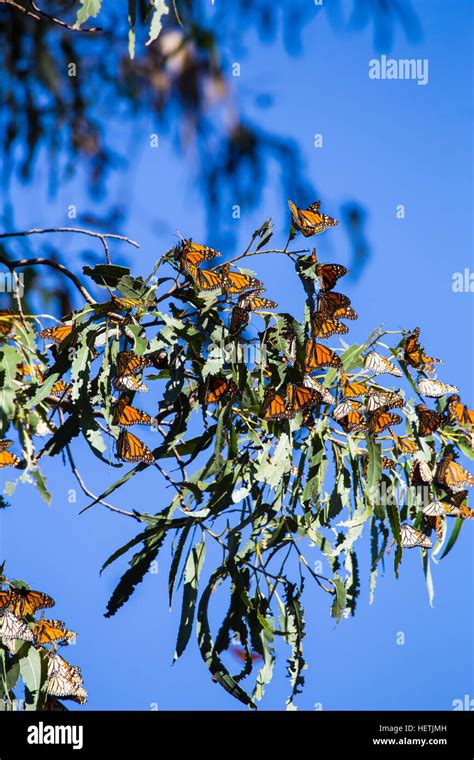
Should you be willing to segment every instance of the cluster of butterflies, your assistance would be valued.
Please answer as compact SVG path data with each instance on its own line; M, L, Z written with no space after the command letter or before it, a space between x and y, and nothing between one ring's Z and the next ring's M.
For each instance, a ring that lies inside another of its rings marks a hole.
M44 609L53 607L55 603L51 597L44 593L12 585L2 578L2 583L7 586L6 590L0 590L0 644L4 646L13 657L17 651L17 642L26 642L47 652L47 690L48 698L45 709L54 710L66 709L56 700L67 699L83 704L87 701L87 692L84 687L82 675L78 667L70 664L58 654L57 646L71 644L75 639L77 634L67 629L62 621L44 618ZM43 610L41 617L35 620L35 615L39 610Z
M387 430L399 455L416 455L411 477L414 485L421 472L424 481L448 490L448 504L426 506L426 520L446 515L472 517L460 495L466 486L474 485L472 476L454 461L453 453L446 453L429 480L426 463L417 458L420 444L410 435L399 436L391 429L404 421L394 410L406 406L403 395L380 386L374 379L383 374L401 378L404 374L392 361L372 349L364 357L365 376L345 374L340 356L323 342L335 335L344 335L349 331L345 321L358 318L347 296L334 290L339 280L347 274L347 269L340 264L319 262L314 248L310 255L299 257L302 268L319 286L310 320L310 333L305 342L301 356L297 351L297 334L290 319L282 317L284 327L279 332L286 345L282 361L294 367L293 380L283 388L267 386L259 417L267 422L293 419L298 413L302 413L302 425L311 428L322 406L346 434L365 433L375 437ZM212 248L194 243L191 239L183 239L175 252L180 271L191 280L199 292L220 291L227 298L237 295L237 301L232 303L229 331L234 336L248 324L252 313L277 308L277 303L262 296L265 285L255 277L230 269L228 263L209 270L200 268L202 264L221 255ZM417 327L404 340L399 360L408 370L417 372L417 387L421 396L439 399L448 395L444 411L431 410L423 402L416 405L417 433L420 438L430 436L443 426L456 424L472 435L474 430L474 413L461 402L456 386L433 379L438 359L428 356L420 342L420 331ZM117 446L117 455L123 461L153 463L153 452L127 428L138 424L151 425L153 421L150 415L132 406L132 394L149 390L142 379L143 370L152 365L157 366L154 356L139 356L129 349L117 354L113 387L121 393L114 407L113 423L121 428ZM308 238L338 224L337 220L321 212L319 200L303 210L289 200L293 228ZM231 377L221 374L207 377L204 404L214 404L238 394L238 387ZM71 336L74 326L62 324L42 331L39 336L59 344ZM119 298L112 295L114 306L123 312L144 307L137 299ZM420 533L417 544L412 543L415 529L407 525L402 532L403 546L425 545L429 538ZM17 457L6 450L11 442L0 442L0 466L17 463ZM313 377L325 367L340 373L340 383L324 384L324 376ZM68 384L61 380L52 389L51 395L61 397L71 392ZM275 338L276 328L268 328L263 335L271 346ZM382 456L382 467L393 470L395 462L387 456ZM4 331L13 317L8 314L3 317ZM330 391L338 388L337 397ZM28 372L28 366L18 370ZM439 529L439 518L434 526Z

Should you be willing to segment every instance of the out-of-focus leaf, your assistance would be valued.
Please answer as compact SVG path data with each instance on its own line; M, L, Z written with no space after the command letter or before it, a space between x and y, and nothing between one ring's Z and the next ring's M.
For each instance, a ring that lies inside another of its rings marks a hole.
M194 621L195 610L198 593L199 578L205 558L205 545L204 541L199 541L192 549L187 560L184 572L184 583L182 608L174 661L176 661L182 655L185 650L190 638Z

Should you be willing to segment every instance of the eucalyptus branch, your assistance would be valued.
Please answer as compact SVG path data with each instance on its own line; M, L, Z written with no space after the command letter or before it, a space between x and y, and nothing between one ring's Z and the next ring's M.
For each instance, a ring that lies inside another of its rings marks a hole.
M22 259L14 261L9 261L4 255L0 254L0 263L2 263L12 271L15 269L29 266L44 265L48 266L60 272L70 279L87 302L94 306L97 302L82 284L77 276L72 273L66 266L52 260L40 257L31 259Z
M102 31L102 28L98 27L80 28L67 23L43 11L33 0L29 0L30 10L11 0L0 0L0 3L10 6L22 12L36 21L42 22L44 20L73 32L86 33L97 33Z

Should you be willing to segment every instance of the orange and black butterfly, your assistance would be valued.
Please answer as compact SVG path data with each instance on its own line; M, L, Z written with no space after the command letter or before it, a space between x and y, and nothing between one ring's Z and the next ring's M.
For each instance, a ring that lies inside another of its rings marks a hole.
M415 453L418 449L418 445L415 440L409 437L400 437L396 435L393 431L390 431L396 447L400 452L405 453Z
M289 400L271 388L268 392L261 409L260 414L262 418L268 420L291 419L296 415Z
M321 398L321 402L328 405L331 405L335 403L335 399L328 389L326 388L309 375L305 375L303 379L303 384L305 387L317 392Z
M415 409L419 422L419 433L420 437L426 437L431 435L442 425L447 424L447 418L444 413L440 413L430 409L421 403L416 405Z
M468 493L468 490L462 490L451 494L448 503L442 502L448 516L453 517L459 517L463 519L474 519L474 510L469 508L466 501Z
M393 460L383 455L382 455L380 459L380 463L381 469L384 469L392 471L396 468L396 462ZM366 453L363 460L363 474L365 478L367 476L369 459Z
M223 287L223 279L221 275L214 271L210 270L201 270L191 264L187 264L185 269L194 281L200 291L214 291Z
M368 427L367 422L360 410L361 406L360 402L348 399L344 399L334 410L332 414L333 418L337 421L346 432L354 432L367 431Z
M342 367L342 361L341 360L334 351L321 344L317 343L314 339L309 339L306 344L305 359L305 371L309 374L319 368L327 366L330 367L338 368Z
M15 467L19 465L21 461L17 456L7 450L13 445L13 441L9 440L0 440L0 468L11 466Z
M67 383L63 380L58 380L53 386L50 392L50 395L57 398L61 398L70 396L72 392L72 385Z
M326 292L320 291L317 295L317 310L324 313L329 317L338 318L355 318L353 317L342 316L344 315L338 310L346 310L350 305L350 299L343 294L334 291ZM338 316L336 317L336 312L339 312Z
M213 376L211 375L208 379L206 388L205 401L206 404L212 404L217 403L225 397L234 395L238 389L234 381L223 376L217 375Z
M424 348L420 346L419 340L420 328L418 327L406 338L404 350L404 359L407 364L417 369L425 369L430 372L433 372L433 363L442 363L442 360L436 359L432 357L428 357L424 352Z
M381 374L388 374L399 377L402 377L402 371L390 361L380 354L374 351L372 351L364 357L364 364L365 368L375 373L376 375Z
M39 333L39 337L51 340L57 345L61 344L66 338L70 336L73 330L73 325L62 324L44 329Z
M112 294L112 301L116 308L122 311L129 311L135 308L144 310L153 308L156 302L152 299L145 300L137 298L127 297L119 297Z
M381 407L375 411L370 415L369 426L369 432L373 434L378 434L390 426L399 424L402 422L402 418L398 415L389 411L386 407Z
M146 386L134 376L136 373L151 365L151 361L147 358L142 356L138 356L131 350L122 351L117 354L116 365L116 376L113 381L114 387L118 390L140 391L142 392L148 390Z
M342 307L338 308L333 312L331 316L335 319L341 320L342 319L350 320L354 320L358 319L358 315L356 311L350 306Z
M438 464L435 475L435 482L439 485L446 487L455 491L469 487L474 487L474 476L455 461L455 454L451 451L446 451L440 463Z
M332 290L337 282L342 276L346 275L348 271L347 268L339 264L322 264L317 261L316 249L313 249L310 260L315 266L315 271L321 290L326 291Z
M122 430L119 436L117 446L117 452L118 458L128 462L138 462L153 463L155 460L152 452L143 442L127 430Z
M264 659L262 655L256 652L251 652L247 655L246 651L242 648L238 647L234 645L230 648L230 651L235 658L243 662L247 662L248 657L252 663L263 660Z
M44 619L44 613L43 611L41 618L35 622L33 629L33 634L36 645L41 645L56 642L62 642L68 644L78 635L75 632L68 630L62 621Z
M342 376L342 392L345 397L351 398L355 398L362 395L366 394L368 390L368 386L365 382L355 381L351 382L344 373Z
M40 609L53 607L55 603L53 599L44 593L24 588L12 587L5 591L0 591L0 608L8 608L12 613L18 617L22 617L32 614Z
M47 673L48 677L47 684L47 691L49 695L65 699L69 699L84 704L87 700L87 692L83 685L83 681L80 669L76 666L72 665L62 658L56 651L52 650L49 654Z
M218 271L221 277L221 286L223 291L228 294L236 294L251 289L258 290L261 294L265 289L263 283L259 280L251 276L237 272L231 272L229 265L223 265Z
M338 221L327 215L320 213L320 200L309 205L307 209L298 208L290 199L288 203L291 213L293 226L306 237L323 232L326 229L337 225Z
M10 337L16 324L16 319L20 319L20 314L11 309L2 309L0 312L0 340L4 340Z
M327 339L336 334L346 334L348 330L347 326L323 312L317 311L311 316L311 330L313 338Z
M322 403L323 403L323 395L317 390L304 386L292 384L289 384L287 388L287 397L291 410L295 413L300 411L309 410Z
M257 288L241 295L238 300L237 305L241 308L247 311L256 311L268 309L277 309L278 303L270 299L260 297L263 289Z
M119 426L126 427L138 424L152 425L152 417L146 413L131 406L131 398L126 394L122 394L118 400L114 408L113 420L113 424Z
M461 403L459 395L450 395L447 400L447 407L450 420L455 421L462 425L474 425L474 411L470 409Z
M221 256L221 254L213 248L194 243L191 238L183 241L179 250L180 263L184 269L186 265L190 265L197 267L204 261L212 259Z
M365 399L365 407L368 412L373 412L382 407L388 408L400 408L404 406L405 402L404 398L399 393L393 392L382 391L371 387L367 392Z

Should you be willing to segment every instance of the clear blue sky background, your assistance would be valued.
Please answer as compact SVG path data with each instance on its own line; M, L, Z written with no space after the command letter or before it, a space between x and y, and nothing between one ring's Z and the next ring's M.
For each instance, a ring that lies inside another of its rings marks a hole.
M246 47L240 78L233 81L240 109L263 126L298 142L310 177L321 193L324 209L337 217L344 202L356 198L368 210L367 231L373 253L359 282L346 280L343 287L361 316L350 326L350 338L359 342L381 321L392 329L420 325L428 352L446 359L439 378L461 386L464 400L472 405L472 293L452 293L452 274L472 265L472 42L472 9L470 1L413 3L423 28L423 39L410 45L399 29L390 55L429 59L429 85L419 87L415 81L373 81L368 78L368 60L375 55L371 30L346 32L331 25L324 11L303 30L303 55L290 58L280 40L266 47L255 34L243 34ZM30 486L19 486L11 507L0 515L0 558L6 557L8 576L21 578L56 597L55 614L80 634L77 645L64 654L83 668L91 709L149 709L154 702L162 709L245 709L210 681L194 640L180 662L171 668L180 604L169 614L166 593L167 559L156 575L148 575L128 604L111 620L103 618L104 607L124 566L113 566L99 579L98 570L108 555L134 535L138 526L99 507L77 516L85 501L78 492L78 504L67 503L67 491L77 485L58 457L44 467L55 499L49 509ZM306 583L308 684L297 705L312 710L317 702L327 709L450 709L453 700L473 693L473 588L474 526L466 524L455 550L434 569L435 608L429 606L418 550L405 554L399 581L394 580L391 560L378 582L374 605L368 601L368 543L360 541L362 592L356 617L333 627L326 595ZM164 135L156 152L146 147L154 125L141 120L135 126L128 150L133 165L111 181L108 197L127 202L129 217L125 232L141 242L141 251L129 258L138 274L151 267L157 255L173 243L176 229L201 241L206 213L192 179L189 156L178 156ZM82 212L91 207L80 174L49 199L44 166L32 188L15 188L17 228L68 225L67 206L74 202ZM237 221L239 246L246 244L252 231L271 214L276 222L276 241L284 241L289 218L277 186L278 168L275 164L261 207ZM258 271L282 309L297 312L302 304L299 284L270 258L257 261ZM170 496L150 471L116 496L117 504L153 512L163 507ZM340 227L321 236L317 250L323 259L348 264L351 246ZM117 477L81 450L77 458L91 488L97 491ZM288 692L283 655L262 708L282 709ZM71 265L78 264L85 242L62 239L62 251ZM273 103L262 111L254 102L263 91L273 95ZM313 148L313 133L323 133L324 149ZM396 204L406 205L406 220L396 219ZM21 251L34 252L36 240L30 239ZM396 646L397 632L405 632L405 646ZM118 142L126 131L110 124ZM1 483L13 478L11 473L1 473ZM154 412L152 398L143 405Z

